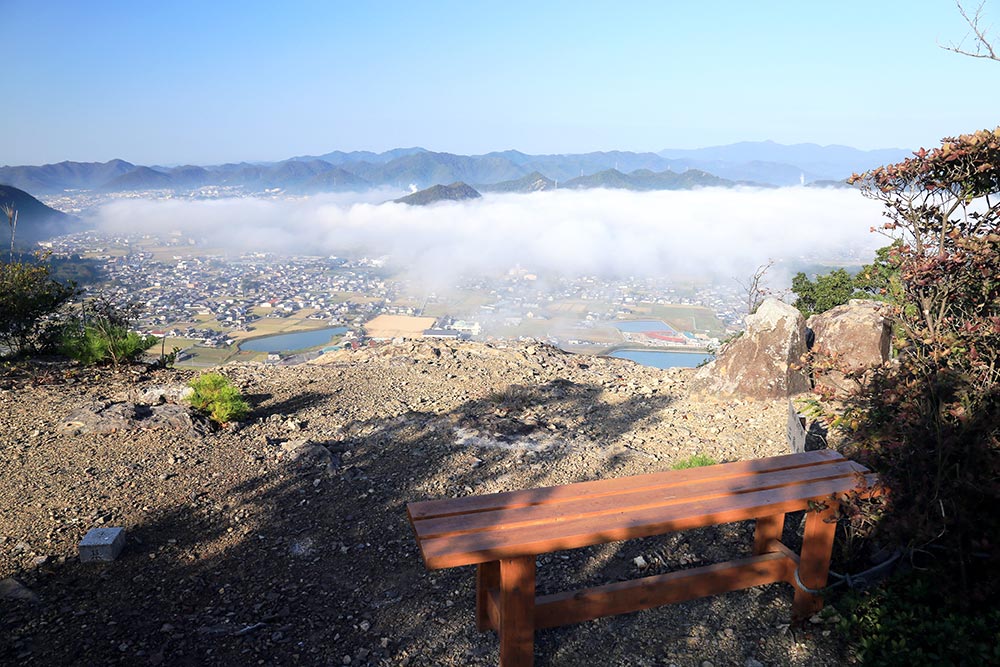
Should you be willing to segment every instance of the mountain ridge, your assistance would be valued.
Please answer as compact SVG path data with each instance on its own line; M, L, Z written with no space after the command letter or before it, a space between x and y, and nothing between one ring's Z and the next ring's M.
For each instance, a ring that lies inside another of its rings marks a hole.
M18 217L15 233L15 245L22 247L26 244L30 245L53 237L82 229L81 221L75 217L49 207L25 191L8 185L0 185L0 213L8 206L17 211ZM7 218L5 211L3 215L4 241L1 247L7 247L10 238L6 236Z
M446 185L438 184L394 200L393 203L422 206L444 201L460 201L481 198L482 196L479 192L467 184L459 181Z
M171 167L137 165L118 159L102 163L65 162L35 166L27 165L0 167L0 182L37 194L57 194L69 190L117 191L151 189L186 189L213 186L309 193L390 186L403 190L411 185L421 189L459 181L479 184L489 191L493 185L508 184L536 173L545 179L562 184L612 170L626 175L642 169L661 174L667 171L680 174L693 169L733 183L749 182L774 186L795 185L818 181L841 181L856 172L904 159L910 152L900 149L878 149L867 151L839 145L798 144L790 145L767 142L746 142L696 149L665 149L659 152L603 151L580 153L534 155L511 149L475 155L436 152L421 147L399 148L377 153L369 151L333 151L316 156L299 156L271 163L229 163L213 166L186 165ZM699 181L697 174L691 174L688 180Z

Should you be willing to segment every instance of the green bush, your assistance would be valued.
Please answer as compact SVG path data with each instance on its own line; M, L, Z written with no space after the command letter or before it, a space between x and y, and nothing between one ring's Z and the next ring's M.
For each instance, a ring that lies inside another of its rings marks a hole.
M682 459L674 463L671 467L674 470L679 470L700 467L714 465L718 462L706 455L700 454L695 454L685 459Z
M837 603L842 615L840 629L848 635L862 664L907 667L918 665L977 665L1000 664L1000 610L994 609L985 613L972 613L959 607L954 599L954 590L941 586L940 573L928 570L895 577L876 589L862 593L851 592Z
M895 272L888 285L897 296L886 306L893 324L895 356L893 363L876 367L862 376L856 369L857 388L824 396L832 417L829 424L843 436L842 452L876 472L889 493L855 505L844 512L859 530L871 529L873 541L916 554L934 554L939 588L948 591L952 604L974 617L979 610L994 610L1000 593L1000 550L996 547L1000 524L1000 346L1000 127L944 140L940 149L923 150L901 163L876 169L855 178L864 194L884 205L885 231L899 239L887 252L886 263Z
M48 325L63 305L78 293L73 284L61 284L51 278L49 265L43 262L11 261L0 263L0 347L14 354L27 354L45 347L49 344Z
M92 365L109 361L117 367L120 363L133 359L155 342L155 338L145 339L130 331L129 327L137 309L132 305L121 307L107 297L98 296L82 303L79 312L65 318L61 331L59 346L60 352L84 365Z
M192 395L187 399L194 408L209 415L211 419L220 424L243 420L249 415L250 405L242 397L238 389L232 385L228 379L217 373L208 373L197 378L188 384L194 390Z
M158 339L154 336L143 336L121 327L82 325L74 319L63 331L60 348L61 352L85 365L93 365L109 360L115 365L136 358L156 343Z
M896 253L902 245L898 240L891 244L877 250L874 263L863 266L857 274L853 275L844 269L837 269L826 274L816 275L812 280L803 272L796 273L792 281L792 291L797 297L794 306L806 317L823 312L846 303L855 298L873 299L882 301L897 302L902 298L899 277L899 270Z

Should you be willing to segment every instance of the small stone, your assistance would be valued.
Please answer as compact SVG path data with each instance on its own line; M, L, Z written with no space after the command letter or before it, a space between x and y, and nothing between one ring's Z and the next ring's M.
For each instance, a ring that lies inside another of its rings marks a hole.
M366 619L359 624L359 628L364 632L366 632L370 629L371 625L370 624Z
M824 622L822 618L819 614L815 614L808 620L813 624L821 624Z
M748 657L744 663L744 667L764 667L764 664L752 657Z
M644 569L648 567L648 564L644 557L640 555L632 560L638 569Z
M171 624L167 623L165 623L161 626L160 631L163 632L172 632L175 628L176 627Z
M78 548L81 562L105 561L113 561L118 557L125 545L125 530L120 527L108 527L106 528L92 528L81 541Z
M700 663L700 667L715 667L713 662L709 660L705 660Z

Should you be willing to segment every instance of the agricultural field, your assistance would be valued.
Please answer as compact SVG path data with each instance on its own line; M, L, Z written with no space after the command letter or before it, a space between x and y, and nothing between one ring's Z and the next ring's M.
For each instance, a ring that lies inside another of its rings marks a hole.
M697 333L707 333L711 336L717 337L725 334L725 325L720 321L712 310L701 306L667 305L643 304L649 307L648 314L657 319L661 319L672 327L679 331Z
M430 317L418 317L382 314L365 324L365 330L369 336L376 338L393 338L399 336L411 338L420 337L424 330L433 327L436 318Z
M556 303L550 304L546 306L546 310L554 315L575 316L582 316L586 314L589 309L593 308L593 304L586 301L564 301Z

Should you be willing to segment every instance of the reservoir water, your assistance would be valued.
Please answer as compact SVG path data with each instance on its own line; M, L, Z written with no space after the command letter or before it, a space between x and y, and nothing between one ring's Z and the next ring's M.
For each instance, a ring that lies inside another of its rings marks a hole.
M248 340L239 344L241 350L261 352L285 352L308 349L325 345L335 337L347 332L347 327L327 327L329 328L318 329L293 333L272 335Z
M704 361L711 361L715 355L701 353L649 350L632 350L624 349L613 352L609 356L620 358L629 359L643 365L662 369L676 367L692 368L696 367Z

